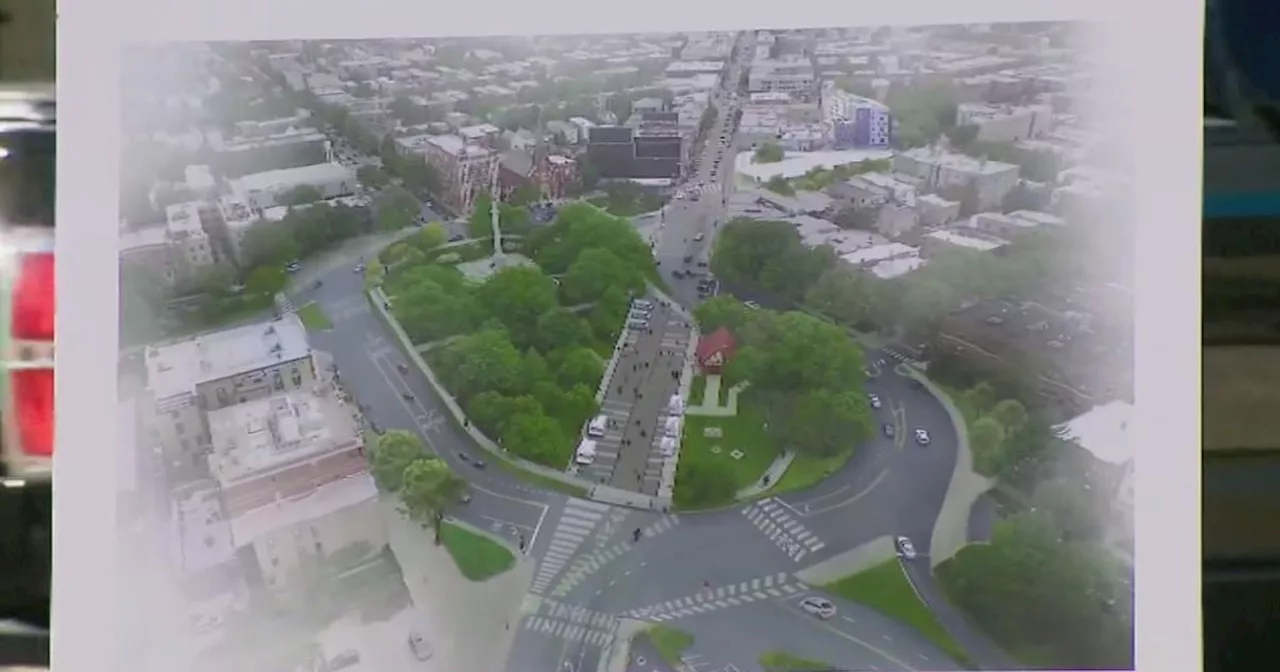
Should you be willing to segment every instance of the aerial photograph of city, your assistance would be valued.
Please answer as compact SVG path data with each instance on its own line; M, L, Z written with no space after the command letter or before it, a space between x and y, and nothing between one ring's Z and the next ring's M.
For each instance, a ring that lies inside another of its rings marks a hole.
M134 669L269 672L922 672L928 670L1133 669L1133 453L1126 430L1133 407L1131 182L1105 132L1086 24L1051 22L591 35L184 43L127 47L121 58L119 488L120 656Z

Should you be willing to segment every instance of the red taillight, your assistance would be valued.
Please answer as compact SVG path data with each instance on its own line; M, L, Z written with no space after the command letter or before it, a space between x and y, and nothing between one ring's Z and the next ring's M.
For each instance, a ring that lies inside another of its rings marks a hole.
M18 425L19 439L23 454L34 457L48 457L54 454L54 400L55 376L52 368L15 371L12 376L15 417Z
M54 256L50 253L21 255L13 296L12 329L13 338L20 340L36 340L53 341L55 326Z
M54 258L53 253L29 253L19 256L11 297L12 309L11 319L12 347L10 366L12 407L19 447L23 455L30 457L51 457L54 451L55 377L53 365L55 321Z

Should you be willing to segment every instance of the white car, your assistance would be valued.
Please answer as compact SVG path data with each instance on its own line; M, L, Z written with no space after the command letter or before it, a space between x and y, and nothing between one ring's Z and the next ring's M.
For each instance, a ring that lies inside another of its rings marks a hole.
M837 612L836 606L830 601L822 597L811 596L803 599L800 603L801 607L805 612L822 620L827 620L835 616Z
M366 268L365 265L361 264L356 266L353 270L354 273L360 273L364 272Z
M920 445L929 445L931 440L927 431L922 428L917 428L914 432L915 441Z
M755 310L760 309L760 305L756 302L752 301L745 301L743 305L749 309Z
M895 541L898 553L901 557L908 560L914 559L918 556L912 542L906 537L898 536Z
M881 408L882 404L881 400L878 395L872 394L868 394L868 400L870 405L872 409L877 409Z

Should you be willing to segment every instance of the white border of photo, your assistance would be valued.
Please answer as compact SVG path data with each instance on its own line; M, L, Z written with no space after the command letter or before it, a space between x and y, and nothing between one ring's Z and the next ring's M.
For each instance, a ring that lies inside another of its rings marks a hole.
M446 6L402 0L129 0L106 2L60 2L58 90L60 99L58 281L59 298L58 449L56 460L52 654L55 670L90 670L133 659L117 638L117 600L128 600L134 585L115 585L115 520L117 335L119 98L118 46L123 42L537 34L625 33L886 24L912 25L1043 20L1100 20L1107 38L1097 51L1112 79L1100 120L1114 124L1135 174L1138 228L1135 445L1160 452L1137 467L1137 660L1139 669L1173 672L1200 668L1200 383L1199 262L1202 4L1083 1L972 0L966 3L937 0L849 3L797 0L785 3L652 0L628 8L576 0L547 0L529 3L501 0L486 6Z

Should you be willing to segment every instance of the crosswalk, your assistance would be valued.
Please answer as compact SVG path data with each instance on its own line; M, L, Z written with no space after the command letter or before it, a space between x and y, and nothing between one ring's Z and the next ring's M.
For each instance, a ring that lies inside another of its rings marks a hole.
M918 363L918 360L906 354L891 348L883 348L881 351L887 356L902 363L913 364Z
M765 499L744 508L742 512L754 526L767 536L774 544L796 562L800 562L806 555L820 551L825 547L824 543L773 499Z
M801 582L792 580L788 573L783 572L752 579L729 585L710 588L689 596L668 600L664 602L626 612L623 617L658 622L673 620L739 606L759 601L782 599L808 591L809 587Z
M563 597L580 584L583 580L623 555L635 545L629 534L626 539L615 542L591 554L577 558L552 591L554 597ZM651 538L671 529L680 522L677 515L666 515L642 529L643 539Z
M604 646L612 640L619 625L619 620L616 616L574 605L570 605L548 599L531 596L526 598L523 608L522 627L527 631L555 638L597 646Z
M552 533L549 544L540 561L530 592L540 594L547 589L582 545L585 539L591 536L601 520L611 507L606 504L574 498L569 498L564 507Z

